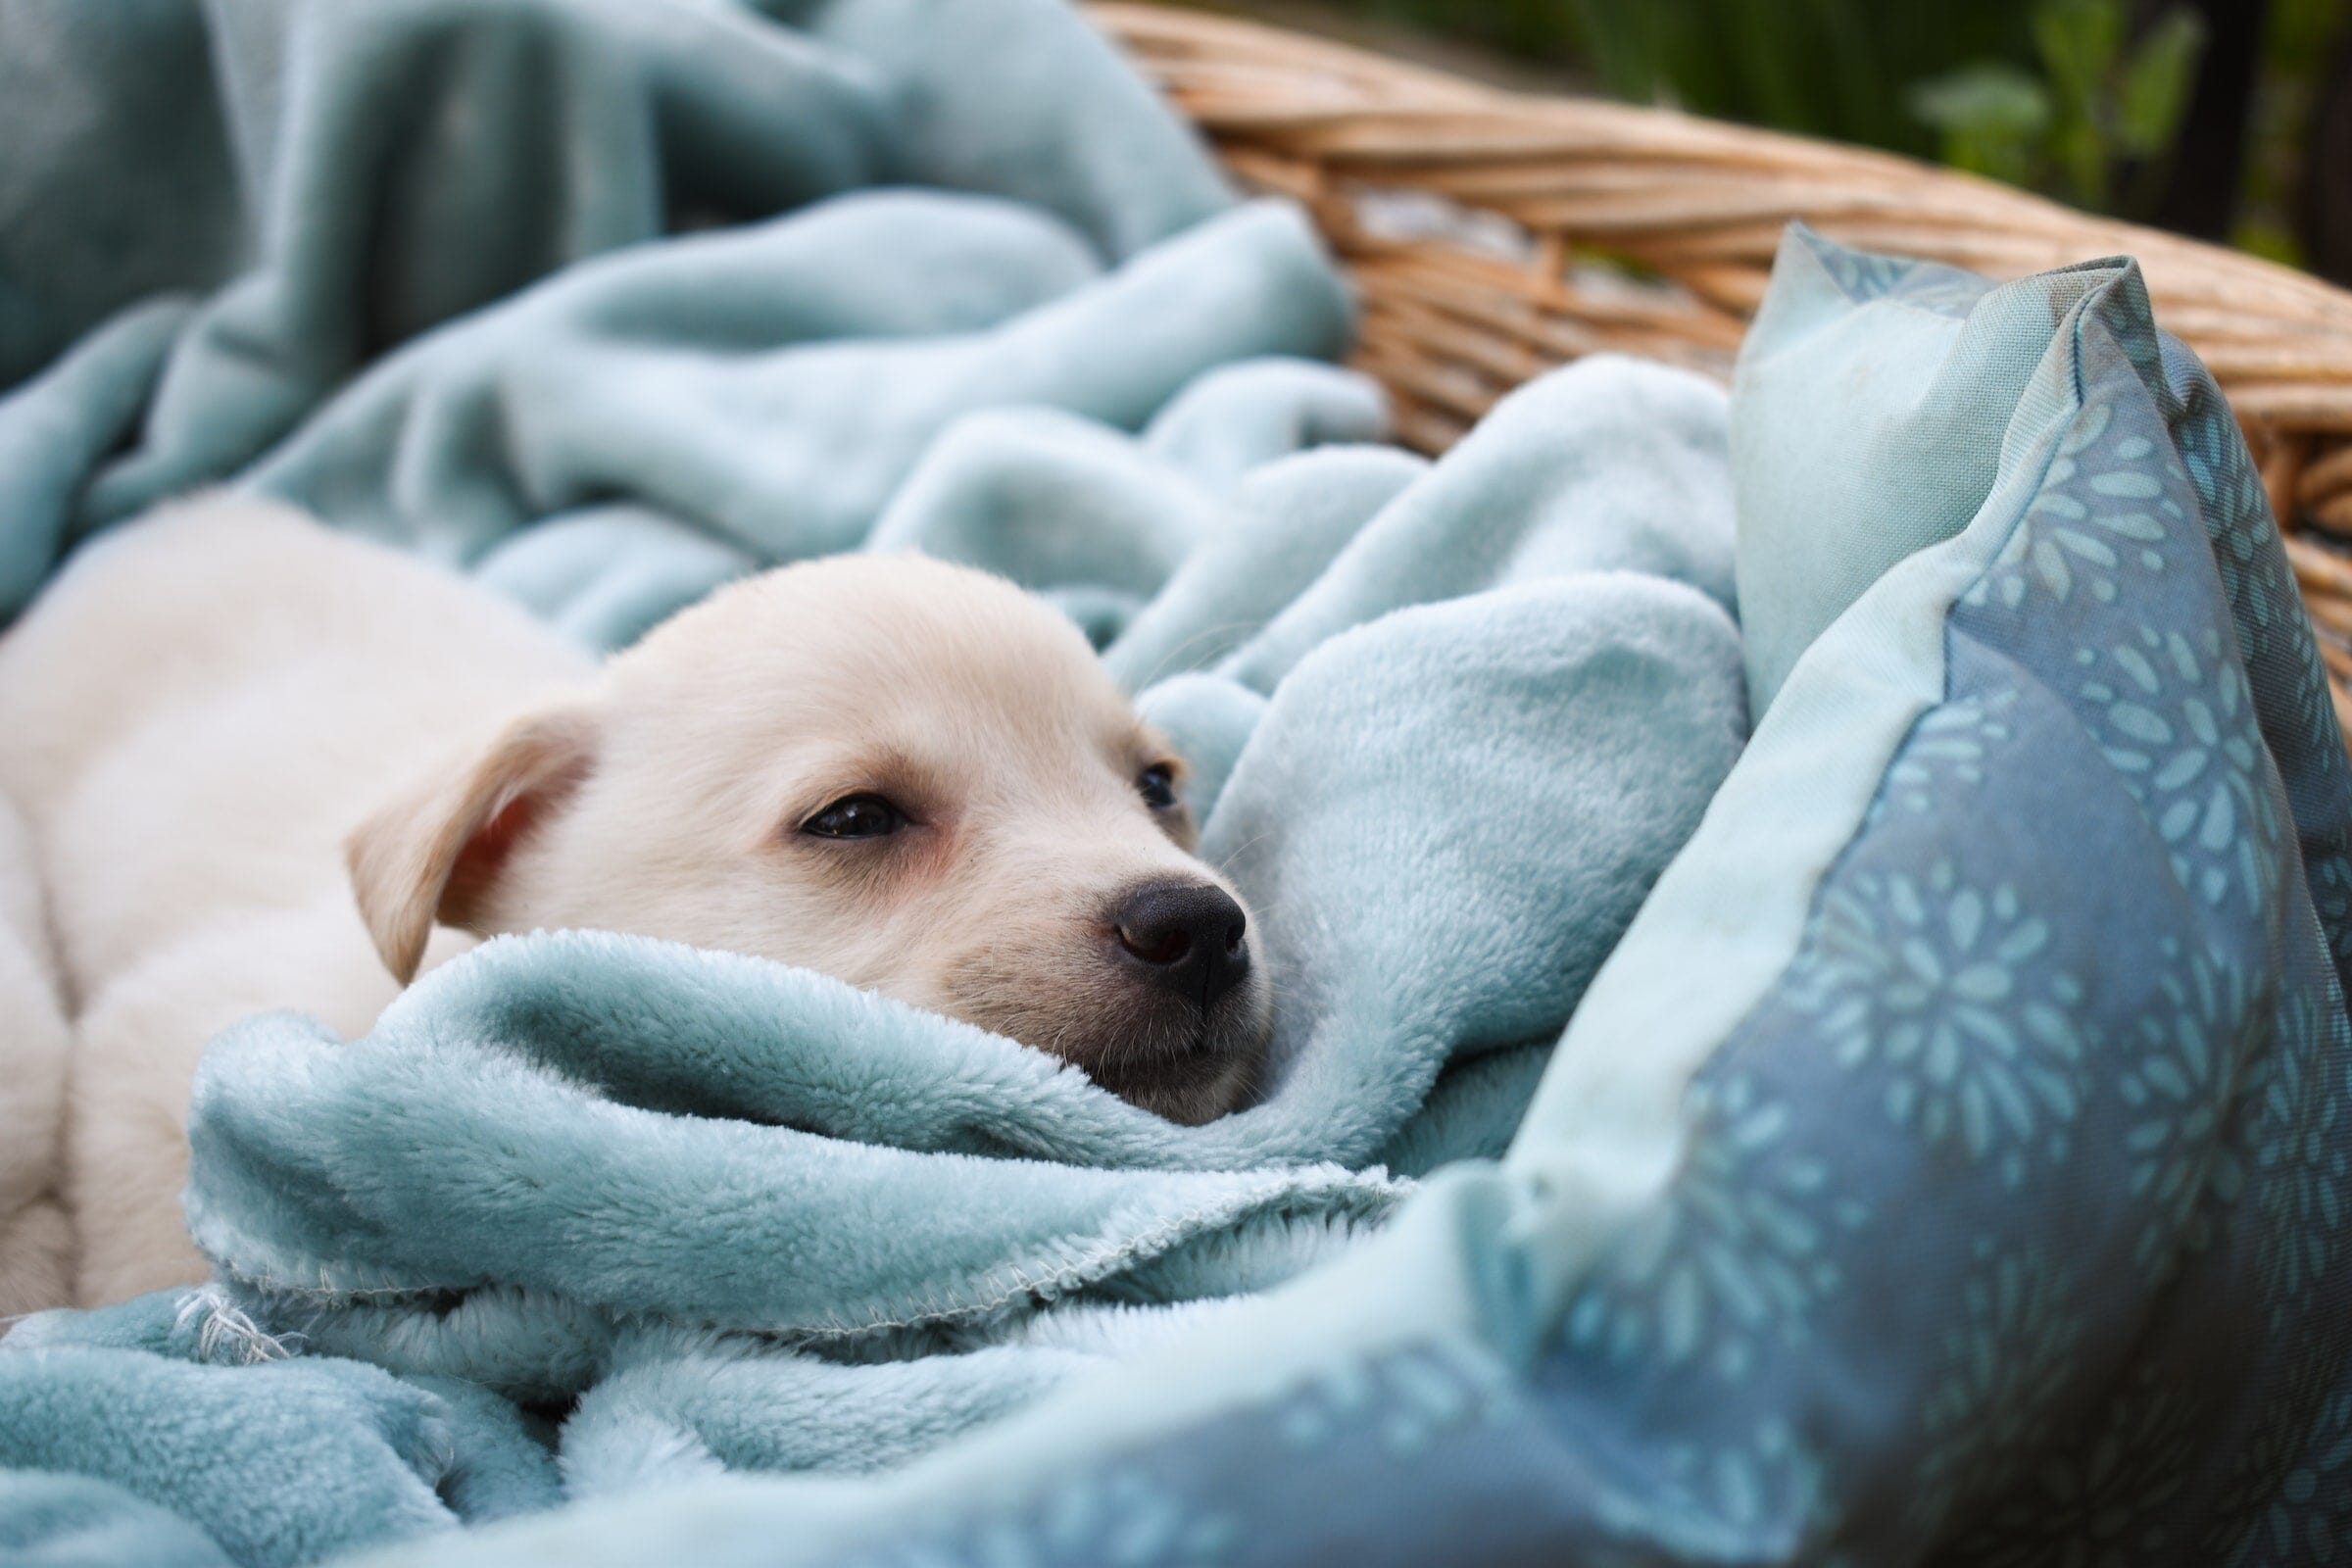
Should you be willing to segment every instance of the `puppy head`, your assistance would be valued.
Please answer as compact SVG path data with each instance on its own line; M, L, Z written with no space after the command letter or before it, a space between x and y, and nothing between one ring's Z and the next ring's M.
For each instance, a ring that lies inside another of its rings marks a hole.
M1191 854L1196 830L1174 791L1182 766L1119 695L1076 629L1004 580L914 557L847 557L784 568L735 585L674 618L609 665L599 686L576 702L519 718L496 739L423 780L354 834L349 858L361 910L389 968L410 979L435 921L485 934L567 926L638 933L807 966L1010 1036L1075 1063L1111 1091L1171 1119L1195 1124L1233 1109L1255 1077L1269 1026L1269 993L1238 894Z

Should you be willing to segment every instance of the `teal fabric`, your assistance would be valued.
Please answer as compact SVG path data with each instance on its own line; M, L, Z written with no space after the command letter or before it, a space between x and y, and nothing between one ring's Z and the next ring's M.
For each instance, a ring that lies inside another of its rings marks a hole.
M108 1481L189 1523L233 1562L264 1564L305 1564L388 1537L451 1528L457 1515L435 1486L449 1482L458 1459L448 1402L358 1362L318 1358L237 1368L183 1363L160 1356L62 1346L12 1356L0 1392L0 1464ZM114 1527L138 1526L132 1562L159 1545L183 1551L182 1533L145 1526L142 1517L109 1510ZM12 1472L0 1517L21 1516L26 1505ZM52 1497L53 1484L38 1477L34 1497ZM265 1485L250 1479L258 1465L274 1472Z
M1896 453L1824 486L1849 498L1817 535L1784 513L1742 514L1740 559L1801 539L1837 560L1877 558L1925 484L1984 486L1972 512L1881 569L1788 663L1749 747L1577 1008L1506 1154L1439 1171L1363 1246L919 1460L876 1477L712 1478L479 1534L454 1552L392 1549L369 1563L651 1562L682 1549L700 1563L1887 1562L2302 1565L2333 1561L2352 1527L2352 1238L2348 1240L2352 771L2257 475L2212 380L2153 325L2134 267L2102 262L1994 289L1797 235L1790 237L1741 390L1834 413L1844 358L1900 336L1950 366L1975 315L2048 327L1986 358L1936 475L1922 475L1875 404L1809 450ZM1812 503L1746 449L1741 493ZM1794 428L1788 413L1742 404L1734 426ZM1814 591L1747 614L1821 614ZM1922 308L1956 329L1913 334Z
M1807 288L1804 273L1834 265L1808 246L1785 249L1776 280L1738 365L1739 417L1732 433L1745 544L1739 564L1751 699L1760 713L1813 641L1891 566L1955 533L1976 514L1994 481L2002 448L1986 426L2016 408L2043 355L2054 312L2093 285L2091 273L2054 273L2050 293L1996 293L1963 314L1936 308L1956 298L1976 300L1982 280L1940 266L1911 267L1875 311L1859 314L1826 276ZM1904 507L1886 506L1885 474L1907 474L1912 489Z
M1211 853L1267 909L1315 908L1266 941L1288 981L1271 1094L1248 1114L1189 1132L1154 1121L1027 1049L801 971L586 934L498 943L413 991L368 1040L344 1046L295 1018L254 1019L210 1054L197 1093L192 1224L222 1266L219 1288L21 1323L0 1346L0 1523L23 1549L118 1561L298 1562L719 1468L867 1469L899 1462L1361 1239L1428 1167L1500 1149L1574 1001L1730 762L1742 736L1719 392L1641 366L1598 364L1524 394L1515 429L1432 467L1384 449L1378 390L1320 362L1346 346L1349 301L1298 213L1231 200L1203 152L1073 14L1049 0L832 0L752 7L680 0L150 0L108 11L0 11L0 616L19 608L74 543L191 484L245 484L469 571L595 646L617 647L733 574L827 551L922 549L1006 573L1073 614L1204 764L1191 786ZM1619 477L1531 455L1567 428L1613 454ZM1527 551L1420 575L1482 528Z
M1625 563L1690 559L1719 592L1730 572L1723 395L1690 376L1601 359L1530 386L1477 438L1432 466L1370 447L1330 447L1257 466L1226 493L1220 465L1179 468L1159 443L1048 410L978 414L945 433L875 528L877 548L920 543L1034 583L1173 595L1196 559L1219 581L1262 583L1253 555L1303 584L1230 652L1178 629L1214 603L1198 584L1136 617L1156 640L1145 705L1215 766L1195 788L1203 847L1260 910L1283 998L1267 1093L1252 1108L1196 1129L1159 1122L1039 1053L803 970L586 932L498 941L424 979L350 1045L291 1016L252 1019L210 1048L193 1097L190 1228L220 1270L216 1293L30 1319L0 1345L0 1389L23 1357L75 1356L74 1376L248 1354L272 1369L368 1363L446 1403L459 1388L509 1416L461 1428L441 1463L477 1480L450 1508L466 1520L551 1501L543 1473L513 1460L522 1411L566 1411L549 1444L571 1498L731 1469L871 1470L906 1461L1243 1296L1348 1250L1392 1212L1421 1171L1501 1151L1577 999L1732 762L1745 730L1737 638L1723 606L1695 587ZM1436 526L1432 496L1472 511L1499 547L1485 571L1430 570L1400 607L1399 539L1450 554L1464 525ZM78 1425L46 1407L19 1463L86 1468L119 1418L102 1404ZM1295 657L1291 611L1353 604L1355 620ZM397 1537L434 1523L390 1509L337 1507ZM235 1396L275 1410L273 1387L208 1364ZM1603 461L1533 462L1565 432ZM1252 688L1278 636L1288 672ZM1297 565L1301 537L1329 547L1320 569ZM1359 508L1344 531L1329 521L1339 496ZM265 1513L254 1534L298 1537Z
M70 541L182 484L225 477L472 571L592 645L616 648L732 575L814 553L917 549L1004 573L1069 612L1189 754L1205 849L1273 918L1266 956L1286 980L1271 1090L1257 1107L1200 1130L1158 1123L1034 1052L798 970L592 934L499 942L414 989L368 1039L345 1046L296 1018L258 1018L218 1042L196 1089L191 1226L222 1270L219 1290L24 1323L0 1350L0 1408L17 1410L20 1473L81 1472L176 1513L238 1562L285 1561L723 1469L871 1470L911 1459L1204 1312L1353 1247L1430 1168L1501 1149L1577 997L1730 763L1742 737L1721 394L1688 377L1603 361L1531 388L1439 466L1378 447L1386 410L1370 383L1316 362L1345 344L1348 301L1297 213L1226 200L1205 159L1077 23L1054 5L599 6L385 0L367 7L231 5L44 24L27 93L114 95L196 34L215 70L172 79L212 105L237 177L152 216L41 180L0 227L41 348L87 329L0 403L0 448L34 457L0 507L18 598ZM186 1455L235 1430L268 1447L304 1422L335 1428L302 1470L232 1486ZM156 247L113 300L39 266L77 224ZM160 128L125 113L34 147L58 170L137 157ZM172 247L203 220L246 236L234 257ZM422 131L388 137L384 105L405 95Z
M194 1525L159 1505L143 1501L112 1484L88 1476L19 1471L0 1492L0 1554L19 1568L91 1568L95 1565L131 1562L162 1568L228 1568L231 1559Z
M251 472L366 529L467 561L510 529L578 506L647 505L696 535L773 557L852 540L938 426L980 404L1044 401L1138 426L1198 371L1253 354L1332 355L1346 341L1347 302L1296 216L1234 208L1210 161L1098 36L1056 0L774 0L768 6L667 0L139 0L107 8L11 6L0 18L0 617L19 610L71 542L172 492ZM1280 441L1279 412L1248 439Z
M257 466L252 484L347 524L462 563L523 525L620 495L773 562L857 545L914 462L959 414L1003 405L1053 405L1120 428L1136 428L1201 371L1256 354L1334 354L1346 343L1348 308L1303 220L1289 208L1258 204L1213 218L1101 276L1075 233L1037 211L965 195L891 192L839 197L760 227L689 237L598 260L434 333L380 362Z

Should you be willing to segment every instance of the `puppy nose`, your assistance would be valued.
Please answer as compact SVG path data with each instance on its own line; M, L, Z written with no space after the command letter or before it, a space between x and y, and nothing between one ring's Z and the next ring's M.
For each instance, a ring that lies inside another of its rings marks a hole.
M1183 881L1148 883L1129 892L1113 917L1120 949L1144 981L1191 999L1204 1011L1244 979L1250 968L1245 911L1229 894L1211 884Z

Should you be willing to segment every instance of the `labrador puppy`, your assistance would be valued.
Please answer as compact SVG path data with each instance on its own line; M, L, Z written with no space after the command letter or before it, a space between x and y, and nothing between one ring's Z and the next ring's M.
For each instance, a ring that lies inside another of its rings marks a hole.
M915 557L846 557L781 568L720 590L603 666L514 605L428 563L336 533L272 503L224 493L165 510L84 549L0 645L0 786L28 821L49 890L64 1004L74 1020L67 1190L83 1242L76 1295L86 1304L204 1277L179 1219L189 1082L208 1036L254 1010L293 1007L354 1036L417 973L488 934L570 927L636 933L802 965L985 1027L1060 1057L1134 1103L1187 1124L1230 1111L1249 1091L1268 1035L1269 993L1236 891L1195 856L1178 760L1122 698L1073 625L1004 580Z

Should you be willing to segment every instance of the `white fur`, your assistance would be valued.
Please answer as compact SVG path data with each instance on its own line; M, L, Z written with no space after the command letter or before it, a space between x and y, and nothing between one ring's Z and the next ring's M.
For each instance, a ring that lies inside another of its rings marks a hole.
M8 1317L59 1304L68 1298L73 1235L61 1200L62 1118L70 1034L51 957L30 838L10 803L0 797L0 1334Z
M204 1277L179 1216L189 1087L205 1040L249 1012L293 1007L351 1037L363 1033L405 979L489 933L571 926L641 933L802 964L993 1027L1067 1057L1138 1102L1192 1121L1228 1109L1246 1087L1266 1032L1266 985L1255 974L1210 1010L1139 980L1111 909L1144 882L1221 883L1190 857L1190 821L1143 803L1137 770L1168 760L1067 622L1000 579L916 559L847 558L778 570L721 591L604 667L514 605L429 564L337 534L270 502L220 494L166 510L83 550L0 648L0 791L20 805L48 887L55 977L14 978L0 946L0 981L74 1006L63 1188L81 1234L76 1298L91 1304ZM911 825L880 842L824 841L803 831L812 812L861 791L906 805ZM0 1100L0 1131L53 1117L60 1048L33 1010L23 1044L24 1096ZM58 1183L37 1135L24 1174L0 1165L0 1219ZM0 1230L0 1286L28 1307L57 1296L57 1274L18 1266ZM16 925L40 932L20 892Z
M467 731L484 731L526 704L593 677L594 661L523 612L427 564L321 529L301 514L252 500L219 495L167 510L82 551L0 648L0 784L34 828L67 996L76 1000L64 1186L82 1232L77 1297L94 1303L205 1276L179 1219L187 1096L197 1056L211 1033L257 1009L295 1006L354 1035L397 993L352 905L341 851L351 827L401 780ZM453 932L439 944L443 956L469 944Z

